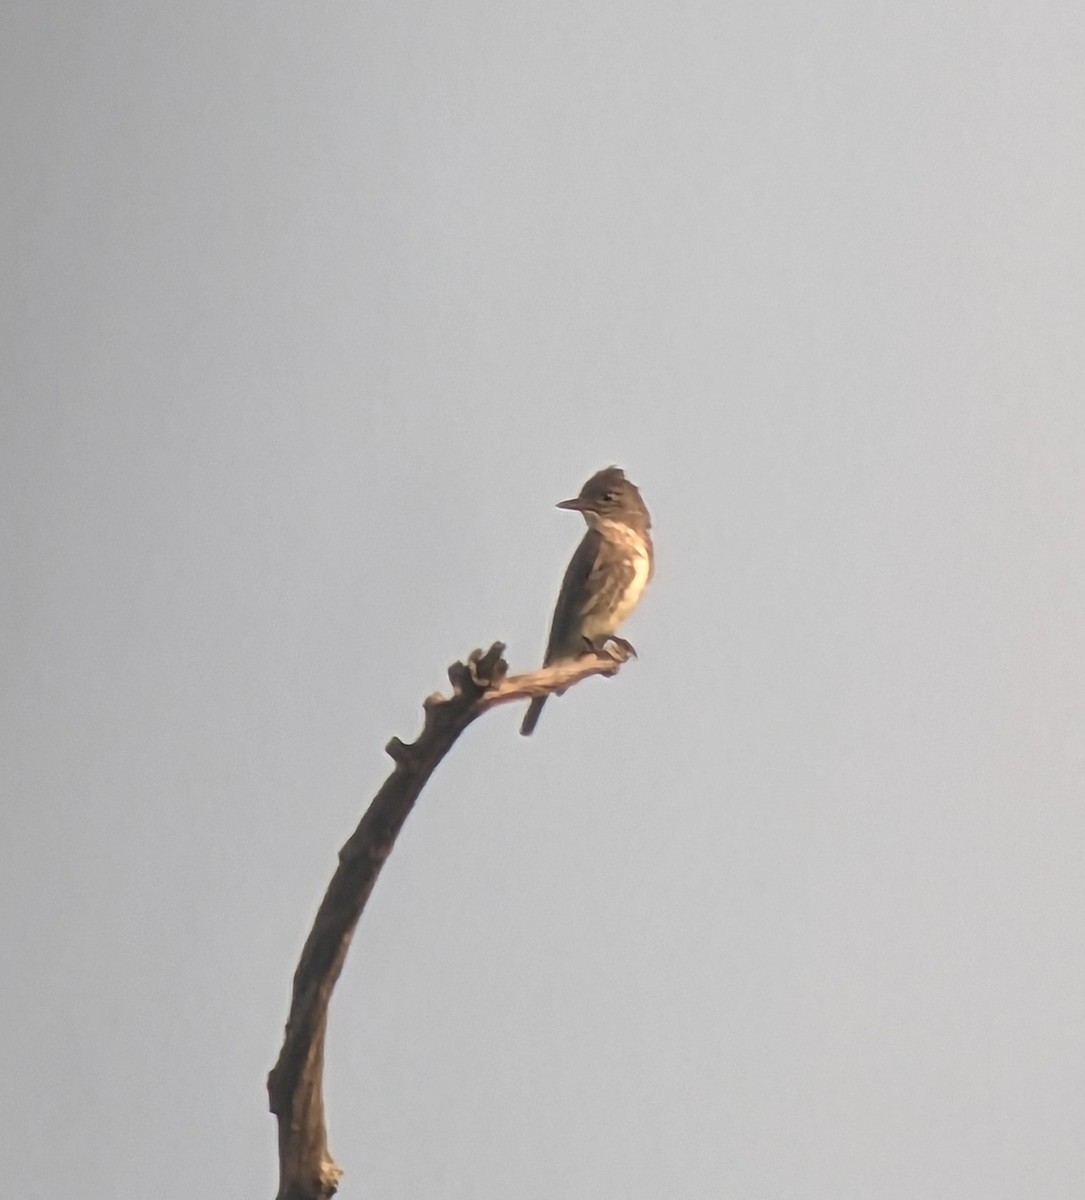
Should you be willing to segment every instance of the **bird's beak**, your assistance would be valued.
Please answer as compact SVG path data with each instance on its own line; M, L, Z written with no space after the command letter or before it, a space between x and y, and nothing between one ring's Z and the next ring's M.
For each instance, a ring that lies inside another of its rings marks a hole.
M583 512L589 507L585 501L579 497L560 502L556 505L559 509Z

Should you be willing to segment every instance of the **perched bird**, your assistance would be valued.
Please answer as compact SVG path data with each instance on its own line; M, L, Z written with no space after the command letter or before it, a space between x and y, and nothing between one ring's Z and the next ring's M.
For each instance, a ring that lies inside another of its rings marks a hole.
M596 473L585 484L576 498L558 503L558 508L582 512L589 529L575 552L566 571L553 616L545 658L545 665L601 649L634 609L653 573L653 548L650 533L650 516L637 488L619 468L611 466ZM534 730L546 697L532 699L519 731L526 736ZM620 639L614 639L630 652L633 648Z

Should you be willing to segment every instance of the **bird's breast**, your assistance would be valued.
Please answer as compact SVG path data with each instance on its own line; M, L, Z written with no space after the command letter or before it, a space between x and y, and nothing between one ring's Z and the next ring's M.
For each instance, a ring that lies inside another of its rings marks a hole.
M612 633L626 620L638 603L651 576L652 566L648 544L642 535L628 526L617 522L603 521L596 527L610 543L621 550L624 560L624 585L607 610L599 610L588 619L584 632L586 636L594 638Z

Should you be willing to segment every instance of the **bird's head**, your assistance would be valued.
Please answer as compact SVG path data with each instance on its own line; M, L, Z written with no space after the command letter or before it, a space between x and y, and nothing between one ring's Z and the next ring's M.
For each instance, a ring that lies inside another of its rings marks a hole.
M597 472L585 483L577 497L560 502L557 506L562 509L581 512L589 523L593 525L592 517L618 520L646 529L651 526L648 511L636 486L628 479L620 468L611 466Z

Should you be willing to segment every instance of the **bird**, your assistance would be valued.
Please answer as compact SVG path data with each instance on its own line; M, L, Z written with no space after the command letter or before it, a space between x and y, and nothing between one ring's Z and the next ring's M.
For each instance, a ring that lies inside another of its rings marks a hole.
M613 635L635 608L654 572L654 559L650 515L637 487L614 465L592 474L575 498L558 503L557 508L580 512L589 526L565 573L552 619L544 663L548 664L602 649L608 641L615 641L628 653L636 653L628 642ZM538 722L546 697L532 698L520 728L521 735L529 736Z

